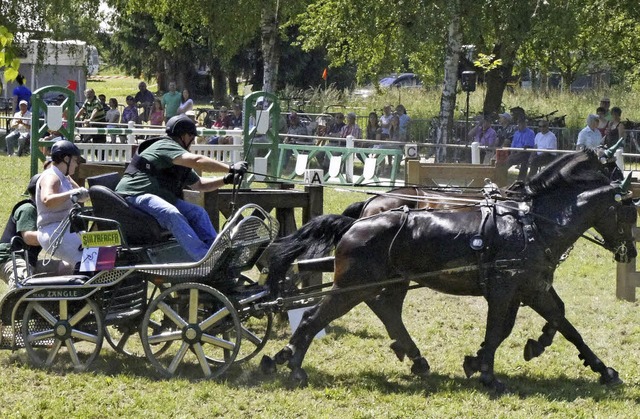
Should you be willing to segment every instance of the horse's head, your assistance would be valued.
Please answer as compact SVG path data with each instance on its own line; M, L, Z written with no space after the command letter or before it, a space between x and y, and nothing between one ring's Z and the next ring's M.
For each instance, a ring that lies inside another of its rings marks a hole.
M612 191L613 197L612 201L603 214L597 217L594 227L603 238L602 245L613 253L616 261L624 263L629 263L631 259L637 257L637 252L633 235L633 231L637 224L637 209L628 191L628 187L630 183L630 174L622 184L616 183Z

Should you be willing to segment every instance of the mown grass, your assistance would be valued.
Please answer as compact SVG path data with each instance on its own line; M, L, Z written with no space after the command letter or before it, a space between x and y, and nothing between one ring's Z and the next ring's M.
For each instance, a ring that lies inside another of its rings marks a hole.
M432 374L423 380L411 375L409 362L399 362L388 347L389 340L383 327L365 306L360 306L331 325L325 338L315 341L309 350L305 364L309 377L309 388L289 389L288 369L282 367L274 377L262 376L256 359L234 368L221 380L203 381L188 377L160 380L146 360L126 358L105 346L90 372L76 373L55 368L51 372L27 365L25 352L0 351L0 386L3 396L0 405L0 417L71 417L86 418L109 417L284 417L352 417L356 418L455 417L640 417L640 326L637 321L639 304L615 300L615 265L610 254L585 241L579 241L568 260L559 267L556 277L556 289L565 300L568 315L591 347L608 365L617 369L626 384L615 388L600 386L597 375L582 365L573 346L560 336L541 358L526 363L521 355L527 338L538 338L543 320L527 308L522 308L512 335L505 341L497 353L496 368L499 378L507 383L511 392L499 397L485 390L476 378L466 379L462 369L463 356L475 353L483 339L486 305L483 299L443 295L427 289L411 290L405 304L404 317L407 326L432 367ZM28 179L28 165L25 159L0 157L4 170L2 174L0 212L6 216L14 202L19 198ZM325 193L325 212L339 212L350 202L363 199L363 195L327 189ZM288 342L289 332L287 323L279 322L272 338L262 353L272 355Z

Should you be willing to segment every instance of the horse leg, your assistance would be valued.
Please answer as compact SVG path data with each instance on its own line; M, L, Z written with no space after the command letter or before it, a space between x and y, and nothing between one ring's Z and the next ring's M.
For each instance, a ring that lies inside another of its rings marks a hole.
M622 383L618 373L615 369L606 366L586 344L580 334L564 315L563 304L559 297L556 296L561 304L558 303L551 292L542 291L523 302L528 305L545 319L553 328L557 330L579 350L579 358L583 360L584 366L589 366L591 370L600 374L600 384L617 385Z
M519 307L519 301L514 298L514 289L501 281L498 285L494 284L487 297L488 307L487 323L484 342L475 357L466 356L463 365L465 373L468 378L476 372L480 371L480 380L482 384L500 393L505 390L505 385L494 376L494 364L495 352L500 345L510 334L513 328ZM509 277L510 281L516 282L517 279ZM494 292L498 288L500 292Z
M288 366L291 371L290 378L291 383L297 387L305 387L308 383L307 374L301 366L307 351L317 333L324 328L334 320L342 316L348 312L365 298L371 298L371 294L353 293L327 294L311 313L303 317L302 321L290 339L289 343L275 355L274 359L264 356L261 362L261 368L266 372L272 372L267 368L275 363L283 363L288 362Z
M550 323L546 323L543 327L542 332L538 340L528 339L524 349L524 359L527 361L539 356L545 351L546 347L550 346L557 331ZM563 316L565 315L565 308L564 304L553 287L548 291L551 293L554 300L559 307Z
M408 282L404 282L396 286L390 288L386 288L380 295L365 302L369 307L383 323L389 336L393 341L390 346L400 361L404 360L406 354L412 362L411 372L416 375L426 375L430 372L430 367L426 359L422 357L420 351L408 332L402 320L402 313L403 303L408 290Z

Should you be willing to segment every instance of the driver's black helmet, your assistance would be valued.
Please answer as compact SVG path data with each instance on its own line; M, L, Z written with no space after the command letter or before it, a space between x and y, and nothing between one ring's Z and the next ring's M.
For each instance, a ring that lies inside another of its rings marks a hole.
M166 128L166 133L171 137L181 137L183 134L188 133L193 135L197 135L196 125L188 116L184 115L177 115L172 117L167 121Z
M69 156L81 156L81 152L75 144L70 141L66 140L59 140L52 145L51 150L51 159L55 162L59 162L63 161L64 157Z

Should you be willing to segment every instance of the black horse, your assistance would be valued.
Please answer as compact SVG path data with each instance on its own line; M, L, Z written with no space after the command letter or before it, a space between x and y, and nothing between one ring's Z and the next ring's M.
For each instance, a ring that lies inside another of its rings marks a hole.
M306 385L307 377L301 366L307 350L317 332L361 302L375 301L378 295L397 286L381 283L391 278L399 278L403 288L410 280L448 294L484 296L489 304L484 343L475 356L466 356L463 365L467 377L479 371L481 382L491 388L502 391L503 385L494 376L494 355L500 344L511 333L520 304L528 305L575 345L586 366L599 373L601 383L614 384L621 382L616 371L608 367L594 354L564 315L564 306L552 287L553 274L562 255L588 228L594 227L603 238L603 246L612 251L618 261L626 262L637 255L631 231L638 214L630 199L623 199L627 183L611 183L609 169L595 151L587 150L559 158L531 180L526 189L526 202L488 200L475 211L457 211L397 210L358 220L338 215L329 215L316 218L280 242L271 260L269 282L274 288L295 258L307 254L321 254L336 244L333 289L313 310L308 311L287 346L276 355L275 360L264 357L262 367L269 371L275 363L288 363L293 381L300 385ZM401 314L403 293L395 293L402 296L401 300L374 309L398 348L415 360L422 359L423 370L429 368L402 324ZM355 292L349 292L349 287L368 285Z

